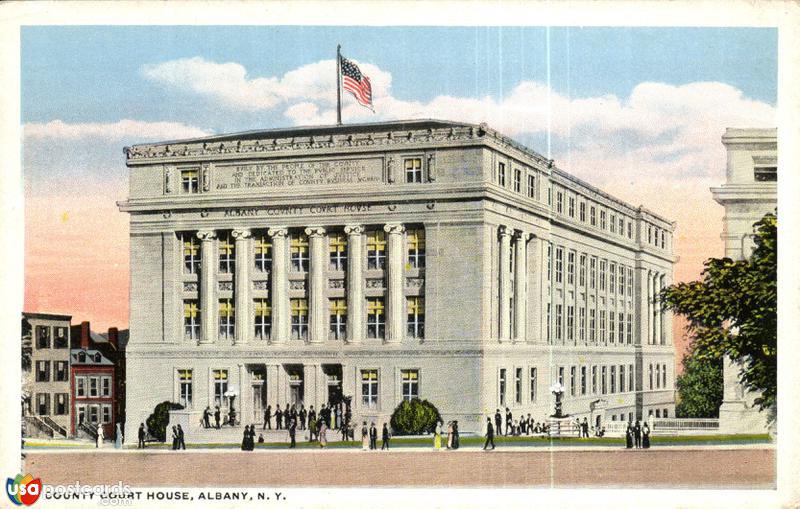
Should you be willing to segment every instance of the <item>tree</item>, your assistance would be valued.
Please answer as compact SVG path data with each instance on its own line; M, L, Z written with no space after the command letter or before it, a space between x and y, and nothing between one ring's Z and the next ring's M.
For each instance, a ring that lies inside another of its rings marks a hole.
M147 428L151 434L161 442L165 442L167 434L166 431L169 421L169 410L179 410L185 408L181 404L168 401L164 401L164 402L157 404L153 412L146 420Z
M437 408L433 404L426 400L420 400L416 398L407 401L402 401L395 409L391 417L390 424L395 434L403 434L414 435L426 433L430 433L441 419L440 415Z
M707 359L690 350L683 358L684 371L678 378L676 382L678 393L678 403L676 407L676 416L680 418L715 418L719 416L719 410L723 397L723 372L722 359Z
M727 356L741 366L740 381L747 389L762 394L756 401L761 410L768 409L775 410L777 381L777 216L768 213L754 225L755 237L755 248L749 260L737 261L726 258L706 260L701 281L677 284L664 289L659 297L666 308L683 315L688 319L687 331L693 336L693 351L698 360L717 360Z

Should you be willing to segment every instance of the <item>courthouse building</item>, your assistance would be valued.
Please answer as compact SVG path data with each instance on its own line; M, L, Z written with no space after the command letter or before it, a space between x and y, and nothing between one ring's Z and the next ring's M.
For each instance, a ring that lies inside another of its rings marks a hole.
M131 195L119 207L130 214L131 281L130 336L127 351L126 436L133 436L159 401L178 401L193 412L192 426L207 406L234 406L242 424L260 423L265 405L321 405L349 395L355 420L387 421L399 401L417 397L433 402L446 420L457 419L462 430L479 431L486 416L499 408L543 420L554 411L550 385L559 380L565 388L564 412L596 421L672 415L674 408L674 354L671 318L653 299L659 290L673 281L673 223L640 206L634 207L557 168L551 161L486 126L425 119L379 123L267 130L127 147Z

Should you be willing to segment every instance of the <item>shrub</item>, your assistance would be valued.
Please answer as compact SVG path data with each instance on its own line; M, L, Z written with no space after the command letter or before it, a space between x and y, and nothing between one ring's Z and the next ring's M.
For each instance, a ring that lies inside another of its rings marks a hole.
M180 404L168 401L165 401L156 405L153 413L146 419L147 428L152 436L162 442L166 442L166 429L169 423L169 410L179 410L185 408Z
M438 409L434 405L428 401L415 398L409 401L402 401L393 412L390 423L392 429L395 434L405 435L429 433L433 431L436 425L441 419Z

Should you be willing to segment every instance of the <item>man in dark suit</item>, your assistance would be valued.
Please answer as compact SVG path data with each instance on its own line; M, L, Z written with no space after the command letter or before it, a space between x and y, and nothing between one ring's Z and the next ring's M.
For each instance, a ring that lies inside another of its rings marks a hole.
M299 413L299 421L301 431L306 429L306 424L307 412L304 406L301 403L301 407Z
M381 450L387 449L388 450L389 448L390 434L386 423L383 424L382 433L382 445Z
M500 435L502 434L502 417L499 409L496 409L495 417L495 421L496 433Z
M494 438L494 428L491 421L491 418L487 417L487 423L486 440L483 448L485 451L490 443L492 451L495 449Z
M374 422L372 422L370 428L369 432L370 444L370 449L373 450L377 449L377 429Z
M283 414L282 410L279 405L276 405L275 420L276 418L276 429L278 430L283 429Z
M315 410L313 405L310 405L307 416L307 419L309 423L309 430L310 428L310 423L312 420L316 421L317 419L317 414Z
M203 413L203 420L204 426L205 428L209 428L211 427L210 423L210 419L211 413L210 406L207 406Z
M271 405L268 405L265 410L264 415L264 422L262 430L265 429L269 428L271 431Z
M141 424L138 431L138 447L136 448L141 448L141 449L145 448L145 440L146 434L145 427L144 423L141 423Z
M296 431L297 421L294 416L290 414L289 421L287 425L289 431L290 441L290 448L295 448L296 444Z
M637 420L634 427L633 432L634 430L634 436L635 448L641 448L642 442L642 430L641 425L639 420Z
M214 414L215 422L215 427L220 430L220 422L221 412L219 406L217 406L216 405Z
M178 444L178 448L184 450L186 449L185 442L185 437L184 432L180 424L177 425Z

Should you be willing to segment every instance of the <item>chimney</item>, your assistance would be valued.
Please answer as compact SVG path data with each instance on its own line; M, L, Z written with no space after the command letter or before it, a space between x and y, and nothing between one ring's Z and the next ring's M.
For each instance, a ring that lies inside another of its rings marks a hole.
M89 349L90 333L90 324L87 320L80 323L80 348L85 349Z
M108 340L114 351L118 351L118 328L112 327L108 329Z

